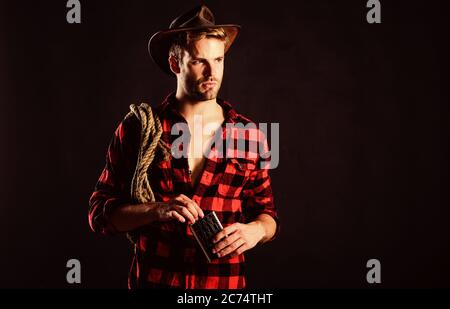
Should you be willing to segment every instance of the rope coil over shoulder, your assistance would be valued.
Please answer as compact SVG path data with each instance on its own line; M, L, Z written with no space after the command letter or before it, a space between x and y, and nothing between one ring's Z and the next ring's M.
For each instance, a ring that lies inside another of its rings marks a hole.
M126 118L135 115L141 124L141 129L140 144L135 171L131 183L131 198L132 202L137 204L151 202L155 202L155 197L150 185L148 178L148 169L155 157L158 150L163 154L164 160L169 160L171 155L170 147L161 139L162 132L163 132L160 120L157 115L153 113L151 106L145 103L142 103L138 106L132 103L129 107L131 111L124 117ZM133 232L126 234L132 243L136 244L136 236Z

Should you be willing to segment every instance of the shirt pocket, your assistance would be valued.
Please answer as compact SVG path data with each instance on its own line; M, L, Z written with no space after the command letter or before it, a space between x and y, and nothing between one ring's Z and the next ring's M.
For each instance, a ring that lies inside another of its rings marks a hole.
M256 169L256 164L254 160L243 158L230 158L225 161L225 169L220 180L218 187L218 192L220 196L227 198L239 198L243 188L245 184L249 179L251 172Z

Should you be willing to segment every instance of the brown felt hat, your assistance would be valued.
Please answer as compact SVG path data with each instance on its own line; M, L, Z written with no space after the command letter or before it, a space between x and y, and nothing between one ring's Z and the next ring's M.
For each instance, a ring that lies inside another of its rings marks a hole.
M204 5L201 5L183 14L172 21L169 27L169 29L157 32L149 39L148 48L149 52L152 58L159 67L166 73L174 77L174 73L170 69L168 61L169 55L169 50L172 44L174 37L179 33L184 31L197 30L208 28L223 28L226 33L227 37L225 48L226 53L236 38L240 30L240 26L235 24L224 24L216 25L215 22L214 16L210 9Z

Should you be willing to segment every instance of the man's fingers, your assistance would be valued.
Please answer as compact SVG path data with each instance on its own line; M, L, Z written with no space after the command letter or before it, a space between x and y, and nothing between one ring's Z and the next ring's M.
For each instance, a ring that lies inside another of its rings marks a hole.
M195 204L197 211L200 217L202 218L204 217L204 213L202 209L196 204Z
M248 251L248 245L249 244L245 243L242 245L229 255L231 256L229 257L234 257L239 255L246 251L247 249Z
M199 215L198 214L197 210L194 203L190 202L188 202L186 208L187 206L187 208L194 217L196 221L197 220Z
M177 210L179 214L180 214L188 220L189 220L191 224L195 223L196 220L195 219L191 212L187 209L187 207L182 206L178 206Z
M233 253L246 243L245 242L243 238L238 238L237 240L232 243L228 246L217 253L218 257L223 257L231 253Z
M182 205L188 208L188 209L192 214L195 218L197 220L199 216L204 218L204 214L200 207L197 204L197 203L186 196L182 194L178 196L177 196L176 200L180 202L181 202Z
M232 233L233 233L238 230L237 225L238 224L233 224L231 225L226 227L221 231L214 236L213 241L215 243L216 243L222 239L222 238L226 237Z
M177 212L174 210L173 209L170 213L170 216L175 219L182 223L183 223L187 220Z
M214 253L219 252L223 249L230 245L240 238L240 236L238 233L234 233L228 237L225 238L219 242L215 245L213 251Z
M181 193L178 197L177 195L177 198L186 203L196 203L193 200L186 196L182 194Z
M186 195L182 194L180 194L176 197L179 197L183 199L189 199Z
M196 216L204 217L204 215L203 211L198 205L195 201L183 195L182 196L182 197L186 202L189 205L193 207L195 212L198 215Z
M182 205L186 206L187 202L185 198L181 196L178 196L173 199L176 201L176 204L181 205Z

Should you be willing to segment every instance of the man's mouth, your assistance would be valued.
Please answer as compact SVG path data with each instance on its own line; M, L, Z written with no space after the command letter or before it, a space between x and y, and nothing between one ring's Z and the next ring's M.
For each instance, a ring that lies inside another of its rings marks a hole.
M217 83L213 81L207 81L209 82L205 82L201 83L202 87L206 88L210 88L214 87Z

